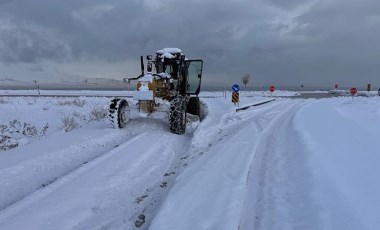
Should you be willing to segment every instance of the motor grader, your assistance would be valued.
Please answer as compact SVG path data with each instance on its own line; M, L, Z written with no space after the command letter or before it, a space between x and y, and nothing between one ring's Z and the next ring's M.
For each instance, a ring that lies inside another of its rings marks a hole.
M179 48L165 48L156 52L155 58L151 55L146 55L147 66L145 74L144 60L143 56L140 57L141 65L141 74L137 77L124 79L126 82L137 81L136 86L137 90L133 91L133 102L129 102L125 99L121 98L114 98L111 102L108 115L111 127L117 128L121 128L125 127L129 119L136 116L136 111L140 114L149 115L157 111L166 111L168 115L169 130L173 133L177 134L181 134L185 133L186 127L186 120L187 114L189 114L201 117L201 104L198 95L200 91L203 64L203 60L188 60ZM165 104L167 108L162 110L160 107L165 107ZM154 67L155 73L152 72Z

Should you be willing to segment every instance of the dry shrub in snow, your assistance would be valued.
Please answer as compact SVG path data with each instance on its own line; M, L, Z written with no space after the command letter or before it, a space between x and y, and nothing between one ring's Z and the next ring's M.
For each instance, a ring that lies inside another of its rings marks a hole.
M82 107L84 106L86 102L85 100L81 100L80 98L75 98L77 99L66 101L62 101L58 102L58 105L63 106L73 106Z
M46 135L46 133L49 127L49 125L47 122L46 125L40 130L39 135L41 137L45 137Z
M78 107L83 107L85 105L86 101L84 100L82 100L78 98L76 98L73 102L74 105Z
M4 98L0 97L0 104L6 104L7 102Z
M31 125L27 123L24 123L23 131L22 134L29 137L37 136L38 135L38 131L36 127Z
M32 105L36 104L37 101L36 98L32 98L34 99L28 99L26 100L28 104L28 105Z
M74 116L64 116L62 120L63 124L64 131L67 132L71 131L79 126L77 122L75 120Z
M13 138L6 134L0 134L0 151L4 151L17 147L18 145L17 141Z
M78 120L80 124L85 123L87 123L89 119L88 120L88 116L84 113L81 113L77 111L74 111L73 113L73 117L76 118L77 122Z
M44 137L46 134L47 130L49 126L48 123L40 130L42 131L38 131L37 127L29 123L19 121L18 117L17 117L13 119L7 124L0 124L0 151L5 151L9 149L11 149L18 146L21 139L37 138Z
M31 123L23 122L19 121L18 118L15 118L9 122L9 129L12 134L14 132L19 133L27 137L37 137L38 135L38 130L35 126L30 124Z
M91 111L90 116L90 120L93 121L99 121L105 118L106 118L107 114L107 110L102 107L98 106L99 107L96 107Z

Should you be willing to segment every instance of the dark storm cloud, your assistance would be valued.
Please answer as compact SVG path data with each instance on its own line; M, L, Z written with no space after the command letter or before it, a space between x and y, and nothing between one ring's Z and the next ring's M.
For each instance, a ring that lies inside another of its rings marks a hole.
M282 70L293 65L289 64L289 60L295 60L308 68L297 67L297 69L302 76L309 76L308 82L314 79L328 83L336 81L344 82L344 84L351 85L361 82L373 82L380 84L377 76L380 71L379 65L377 64L380 59L380 48L377 44L377 39L380 35L380 2L376 1L348 1L339 0L335 1L320 1L316 4L307 12L301 15L295 19L298 24L304 26L292 31L292 34L303 37L311 42L306 44L298 43L283 55L289 58L287 62L283 62Z
M380 72L378 63L380 51L377 42L380 32L380 2L373 0L354 1L350 0L291 0L287 1L275 0L211 0L207 1L151 0L111 0L107 1L93 0L32 0L0 0L0 62L37 62L42 59L73 62L77 60L102 60L109 62L137 59L139 55L150 53L163 47L179 47L191 57L205 59L205 73L215 76L239 78L243 73L250 73L258 84L266 84L270 82L285 85L293 85L303 83L318 85L343 80L354 82L359 78L367 80L376 80L375 75ZM226 77L225 82L229 83Z
M277 7L279 7L287 9L293 9L305 3L307 3L310 1L306 0L268 0L268 2Z
M178 46L185 50L206 53L210 58L219 57L229 51L225 46L234 46L235 38L246 30L244 20L248 20L252 10L246 9L247 3L243 2L231 2L209 1L205 3L201 1L184 2L166 1L159 3L152 1L106 1L71 1L37 0L33 1L14 1L4 6L0 10L4 15L10 18L14 31L6 37L1 37L5 47L17 52L19 59L14 58L14 61L24 61L33 60L33 52L35 57L48 57L49 52L36 52L39 47L12 47L6 40L18 41L16 37L17 29L25 39L30 39L37 44L43 43L43 36L28 36L34 32L30 29L28 33L24 32L25 24L29 24L47 31L55 31L55 36L64 42L70 49L70 56L83 57L96 57L112 61L138 55L143 51L150 52L165 46ZM236 21L237 16L241 18L242 22ZM50 58L56 58L53 54Z
M15 24L9 17L0 17L1 22L0 25L0 61L5 62L33 62L40 58L51 58L53 57L58 60L67 59L70 55L70 47L64 43L66 42L60 39L55 32L38 26L34 24L24 23Z

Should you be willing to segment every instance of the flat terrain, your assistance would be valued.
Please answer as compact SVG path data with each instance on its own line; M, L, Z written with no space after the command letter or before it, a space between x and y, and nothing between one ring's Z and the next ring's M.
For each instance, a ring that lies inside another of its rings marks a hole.
M306 94L289 98L296 93L285 92L275 95L276 100L240 111L220 91L201 95L201 101L205 104L206 116L202 122L189 116L186 133L182 136L169 133L166 113L158 113L134 119L123 129L108 129L108 121L99 114L106 110L110 99L106 97L0 97L1 134L5 141L1 143L4 148L0 155L0 223L1 229L188 229L375 229L379 226L380 201L378 197L380 187L376 181L380 171L377 165L379 159L380 97L331 97L328 93ZM259 92L254 96L241 97L240 107L272 100L271 96ZM72 117L77 125L65 132L64 117Z

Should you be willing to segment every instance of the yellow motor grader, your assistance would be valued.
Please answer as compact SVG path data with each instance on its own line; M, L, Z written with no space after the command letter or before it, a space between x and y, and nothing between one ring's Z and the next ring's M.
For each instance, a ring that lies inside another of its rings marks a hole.
M164 48L156 52L155 58L151 55L146 55L147 65L147 70L145 74L144 60L143 56L140 57L141 63L141 75L135 78L126 78L126 82L137 81L137 90L133 92L133 104L129 103L126 99L116 98L112 99L109 109L108 116L112 127L117 128L123 128L132 116L132 111L137 110L148 115L154 112L166 102L169 104L168 111L169 130L173 133L178 134L183 134L186 129L186 113L201 117L201 104L198 95L200 91L203 64L203 60L188 60L179 48ZM152 72L154 67L155 73Z

